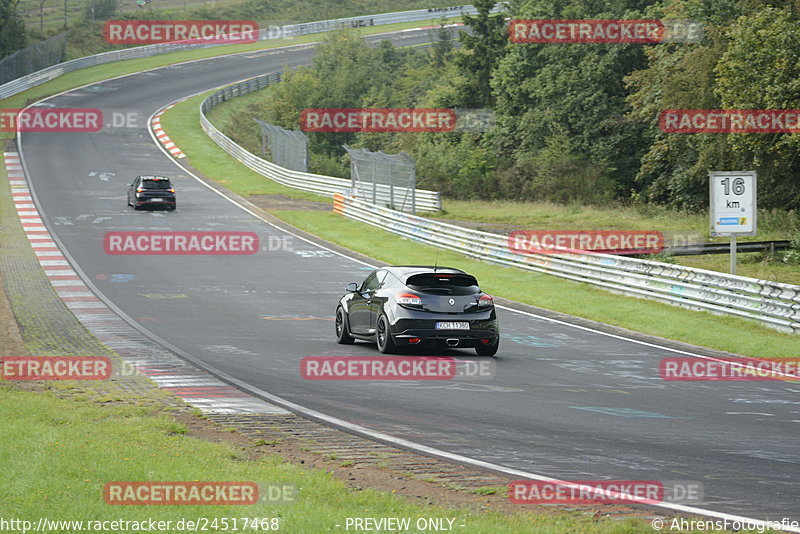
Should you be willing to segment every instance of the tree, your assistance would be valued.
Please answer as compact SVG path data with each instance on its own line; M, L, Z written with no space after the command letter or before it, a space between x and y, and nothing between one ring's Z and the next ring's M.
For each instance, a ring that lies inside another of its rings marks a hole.
M433 45L433 62L438 67L443 67L449 59L453 49L453 44L450 29L446 28L447 20L444 16L439 22L439 27L436 33L436 39Z
M0 33L0 58L9 55L14 52L27 46L27 38L24 23L18 12L18 8L19 0L0 0L0 27L2 30Z
M631 93L627 99L633 110L629 116L647 126L652 142L641 161L636 180L644 199L694 211L704 208L708 202L708 172L714 170L757 170L759 174L759 203L761 207L800 208L800 144L796 134L704 134L664 133L658 130L657 119L663 109L796 109L800 106L800 33L797 29L798 11L794 5L780 9L771 8L768 0L722 0L713 3L706 0L671 0L658 8L664 11L655 15L700 20L705 24L705 40L696 44L659 45L648 49L648 67L633 73L626 80Z
M508 41L505 19L502 13L494 14L490 13L496 4L495 0L476 0L471 2L478 11L477 15L463 15L464 24L471 30L471 34L463 31L458 37L463 47L463 52L457 55L455 60L468 84L464 93L466 101L462 104L466 107L490 107L494 101L490 84L492 73L499 61L505 54Z
M725 109L800 109L800 31L798 25L800 18L794 9L766 7L756 13L741 17L730 28L730 43L716 67L717 79L716 90ZM759 172L759 197L765 207L799 208L800 203L800 141L797 134L772 133L768 134L729 134L728 140L742 164L757 168Z
M644 125L625 117L631 108L625 101L626 91L622 78L646 65L643 45L627 43L599 44L563 43L559 44L511 44L495 70L492 83L498 127L491 134L492 140L507 168L540 160L540 154L550 147L569 147L570 153L562 155L570 160L573 170L583 164L587 175L594 176L600 171L615 184L619 193L626 194L633 185L640 158L649 144ZM589 0L531 0L520 7L521 11L513 12L512 18L542 18L585 19L642 18L640 9L647 3L642 0L615 0L604 2ZM606 188L609 180L596 180ZM562 142L564 137L569 138L569 145Z
M724 137L718 134L669 134L659 131L658 118L663 109L716 109L722 106L714 91L715 83L714 69L726 46L726 42L719 30L712 26L706 26L706 39L701 43L688 45L679 43L671 45L664 44L652 47L647 51L648 67L634 72L624 80L630 93L627 100L631 108L629 118L645 126L650 144L640 162L633 188L645 201L668 204L675 208L695 211L705 208L708 200L707 173L720 162L725 161L732 165L732 155Z

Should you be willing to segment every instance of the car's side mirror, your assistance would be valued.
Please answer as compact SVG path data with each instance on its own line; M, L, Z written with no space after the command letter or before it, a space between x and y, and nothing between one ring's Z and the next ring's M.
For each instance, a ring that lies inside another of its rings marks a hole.
M356 283L348 283L346 287L346 291L351 292L356 292L358 289L358 284Z

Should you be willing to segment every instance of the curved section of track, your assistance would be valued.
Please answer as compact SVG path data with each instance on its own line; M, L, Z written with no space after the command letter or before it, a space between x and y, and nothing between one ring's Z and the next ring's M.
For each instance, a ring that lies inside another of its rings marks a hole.
M188 175L151 140L144 119L167 104L185 96L262 73L309 62L313 47L299 46L186 63L99 83L47 99L48 106L133 112L141 119L135 128L108 128L96 133L24 133L20 139L20 152L46 223L80 269L104 297L134 321L180 351L243 384L332 417L401 439L513 469L562 479L691 480L705 484L705 509L763 519L800 518L800 454L796 446L800 417L799 385L780 382L664 382L658 378L658 363L663 357L676 355L674 350L508 309L499 310L504 335L495 378L433 382L335 382L302 380L299 360L307 356L376 354L374 347L363 343L348 347L336 345L333 335L333 308L346 283L362 279L370 267L290 235L252 215ZM262 242L287 237L294 250L265 250L251 256L111 256L103 251L103 235L110 230L256 231ZM126 185L134 175L153 173L174 176L180 194L177 212L139 212L125 207ZM391 37L401 45L427 41L426 32L404 32ZM472 353L455 351L449 354L475 359Z

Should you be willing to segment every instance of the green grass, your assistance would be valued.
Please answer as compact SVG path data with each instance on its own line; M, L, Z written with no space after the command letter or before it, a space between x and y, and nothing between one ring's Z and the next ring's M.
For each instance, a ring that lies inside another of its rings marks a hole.
M251 3L246 0L153 0L146 8L139 8L134 0L118 0L116 13L110 19L130 17L141 19L200 20L214 19L255 20L262 27L374 14L437 7L447 7L454 3L441 0L423 1L417 0L347 0L335 2L299 2L276 0L267 5ZM38 37L42 30L47 34L64 31L65 6L68 26L72 27L90 17L88 8L93 4L97 7L100 2L95 0L20 0L18 11L28 30ZM102 22L99 7L96 13L98 23Z
M644 205L636 206L615 205L609 206L596 206L575 204L563 205L546 202L488 201L443 199L443 212L429 217L436 218L523 226L530 229L553 230L613 229L626 230L657 230L667 234L699 234L706 241L726 242L728 238L713 238L709 236L709 219L707 213L688 214L657 206ZM800 230L800 220L795 213L777 214L763 210L759 214L759 235L752 237L740 237L740 241L789 239L792 231Z
M44 31L54 30L59 31L63 29L64 21L64 7L66 3L66 9L68 25L83 20L87 12L87 7L91 6L91 0L39 0L21 0L19 12L28 29L39 31L43 27ZM193 8L204 7L209 4L209 0L155 0L150 5L159 9L170 9L179 13L184 11L184 6L188 10ZM128 13L141 13L145 10L137 6L135 0L123 0L118 2L117 15ZM216 0L214 3L215 7L235 7L243 4L247 0Z
M593 533L617 533L650 532L645 521L595 521L591 517L565 513L557 515L505 514L494 512L471 513L467 511L411 504L394 495L370 490L352 491L323 471L306 469L284 462L277 455L255 460L249 459L239 448L186 436L186 429L172 418L153 409L132 406L102 405L84 401L59 399L52 394L15 391L0 385L0 412L3 418L3 431L0 435L0 462L3 466L4 482L0 487L0 500L3 504L4 519L18 518L35 522L42 516L51 520L141 520L149 518L176 522L183 518L280 518L280 532L293 533L338 532L347 517L450 517L466 525L460 532L502 534L580 532ZM111 506L103 501L103 486L113 481L238 481L298 488L293 502L237 506L195 506L191 505Z
M457 253L441 250L439 254L439 264L462 268L476 275L486 290L496 295L537 306L684 342L756 357L800 357L800 346L797 336L776 332L752 321L686 310L658 302L613 294L599 288L550 276L473 260ZM404 239L394 234L328 212L278 211L275 215L304 230L347 248L393 264L430 264L436 256L437 249ZM292 196L299 196L298 191L276 185L260 184L270 181L251 172L216 146L200 129L197 109L202 95L178 104L162 116L162 124L176 143L187 155L193 166L212 179L217 179L234 192L245 195L254 189L254 180L259 184L257 190L261 192L271 189Z
M434 218L454 219L468 221L521 225L534 229L554 230L606 228L611 229L636 230L656 228L663 232L682 232L689 231L701 233L706 231L707 219L700 215L678 214L664 210L649 209L647 210L630 207L616 207L612 208L576 204L564 205L546 202L489 201L444 199L442 213L430 216Z

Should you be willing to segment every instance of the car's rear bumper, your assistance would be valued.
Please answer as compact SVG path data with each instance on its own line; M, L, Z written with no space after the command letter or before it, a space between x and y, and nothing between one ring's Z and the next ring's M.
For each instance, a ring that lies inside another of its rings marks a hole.
M496 332L491 331L475 332L468 334L461 332L449 334L438 331L435 333L427 333L423 331L398 334L392 336L396 345L403 346L410 346L433 345L445 347L460 348L473 348L479 346L493 346L497 343L498 339Z
M159 205L170 206L176 206L176 198L172 197L173 198L163 198L160 200L155 200L151 198L138 199L138 197L135 202L136 206L152 205L153 206Z
M411 346L427 344L434 344L444 346L469 348L479 346L493 346L499 338L499 325L495 317L484 319L466 319L462 316L442 315L437 315L432 318L420 319L398 319L391 330L392 337L396 344ZM468 322L470 329L436 329L436 322L455 322Z

